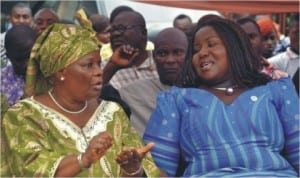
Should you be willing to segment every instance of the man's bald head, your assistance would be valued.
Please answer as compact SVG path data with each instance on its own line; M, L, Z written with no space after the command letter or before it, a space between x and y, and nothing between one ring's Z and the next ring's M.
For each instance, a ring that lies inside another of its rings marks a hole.
M170 44L175 42L178 43L182 44L182 45L187 47L188 45L188 40L184 32L180 30L177 28L167 28L165 29L164 29L157 34L154 41L155 47L158 46L160 46L162 44Z

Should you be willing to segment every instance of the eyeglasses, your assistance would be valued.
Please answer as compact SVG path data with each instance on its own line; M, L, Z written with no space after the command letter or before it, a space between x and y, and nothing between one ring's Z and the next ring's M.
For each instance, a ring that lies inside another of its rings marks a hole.
M110 33L118 32L118 33L122 34L126 31L130 29L132 29L136 27L140 27L144 28L144 26L142 25L131 25L125 26L120 24L120 25L115 26L111 26L111 28L107 31Z

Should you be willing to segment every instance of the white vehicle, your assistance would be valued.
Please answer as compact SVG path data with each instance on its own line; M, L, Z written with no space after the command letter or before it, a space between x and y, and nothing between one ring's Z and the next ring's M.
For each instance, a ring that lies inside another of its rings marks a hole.
M79 8L84 8L88 16L95 13L103 14L109 17L112 10L119 5L126 5L131 7L142 14L145 18L147 23L148 33L150 39L159 31L164 28L172 26L172 22L175 17L180 14L185 14L191 17L193 22L196 23L200 17L206 14L219 14L218 11L196 10L155 5L134 1L136 0L60 0L46 0L42 1L30 0L23 1L29 3L32 9L33 15L41 8L46 7L54 9L62 20L66 22L74 22L74 14ZM275 20L280 26L281 34L286 34L286 25L289 19L289 12L299 12L299 3L295 0L290 1L274 1L270 3L262 1L255 1L254 3L250 1L235 1L225 2L227 7L224 15L228 18L234 18L234 15L250 15L252 11L256 13L266 10L266 13L262 13L262 15L268 15L272 14ZM19 1L11 0L1 0L1 32L6 31L10 26L8 18L12 6ZM169 5L174 5L174 1L170 1L169 4L167 0L157 0L152 3L160 3L160 1L164 1L163 4ZM224 1L212 1L211 7L221 10L223 6L216 7L213 2L220 3ZM194 8L193 3L201 2L202 1L187 1L188 4ZM232 12L228 11L228 4L232 3L231 8ZM245 4L250 4L250 6L245 6ZM283 8L274 8L281 6ZM150 2L152 0L145 0ZM255 5L256 8L252 7ZM177 1L182 3L182 1ZM200 8L198 3L198 7Z
M74 21L74 14L79 8L83 8L86 12L88 16L92 14L97 13L105 15L109 17L112 10L118 6L123 5L128 6L141 13L144 17L146 21L147 25L149 39L152 40L156 33L164 28L173 26L173 20L177 15L181 14L185 14L191 17L193 22L197 22L200 17L207 14L220 14L216 11L193 10L191 9L177 8L155 5L148 4L129 0L109 0L81 1L55 1L45 1L45 5L47 4L51 6L52 5L57 12L59 17L65 21Z

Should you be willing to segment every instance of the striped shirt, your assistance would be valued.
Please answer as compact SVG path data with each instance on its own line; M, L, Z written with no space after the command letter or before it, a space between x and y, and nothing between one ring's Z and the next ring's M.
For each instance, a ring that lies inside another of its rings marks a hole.
M128 85L132 82L135 81L142 79L158 79L158 76L154 61L152 57L152 54L148 52L148 56L150 56L139 66L134 66L132 67L119 70L115 73L109 82L112 85L117 89L119 89Z

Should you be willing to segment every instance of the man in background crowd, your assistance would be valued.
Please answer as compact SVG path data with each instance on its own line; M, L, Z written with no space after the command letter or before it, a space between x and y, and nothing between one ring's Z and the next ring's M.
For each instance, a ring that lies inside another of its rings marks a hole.
M59 18L54 10L47 8L41 8L34 16L34 27L36 31L40 34L49 26L54 23L55 23L59 22Z
M19 24L28 25L32 27L33 24L32 13L31 9L28 4L22 3L17 3L12 7L11 12L9 18L9 20L12 26L18 25ZM0 38L0 50L1 60L0 65L1 63L1 68L5 67L9 62L7 57L5 53L6 53L4 43L6 32L2 32Z
M291 16L291 21L289 27L289 31L288 35L290 39L290 47L288 47L285 51L274 56L268 59L269 62L279 69L288 73L291 78L293 79L296 89L299 95L299 70L300 66L299 59L299 14L295 14Z

